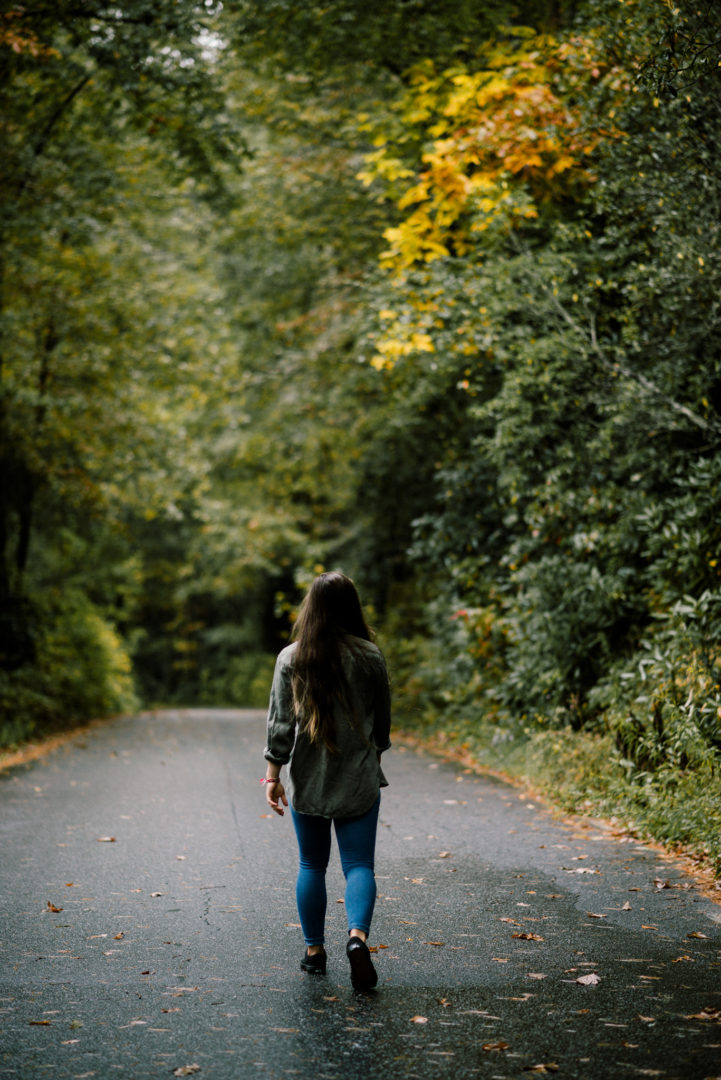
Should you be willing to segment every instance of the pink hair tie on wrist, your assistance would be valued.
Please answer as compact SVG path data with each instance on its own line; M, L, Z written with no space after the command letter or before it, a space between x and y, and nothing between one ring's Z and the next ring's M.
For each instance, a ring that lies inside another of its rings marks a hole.
M280 777L274 778L264 778L259 779L261 784L272 784L280 782Z

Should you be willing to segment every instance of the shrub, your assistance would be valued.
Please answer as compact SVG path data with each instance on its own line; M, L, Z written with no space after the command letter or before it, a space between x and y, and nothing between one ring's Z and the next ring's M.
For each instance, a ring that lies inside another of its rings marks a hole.
M35 660L12 671L0 670L0 711L5 718L0 727L0 745L11 745L34 734L71 727L81 721L133 709L137 704L132 681L130 661L119 635L88 598L78 591L50 591L31 601L31 631L34 641Z

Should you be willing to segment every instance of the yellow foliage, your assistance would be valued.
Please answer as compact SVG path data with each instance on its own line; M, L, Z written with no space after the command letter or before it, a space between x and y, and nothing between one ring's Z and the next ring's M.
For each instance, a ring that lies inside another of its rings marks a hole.
M602 135L583 128L579 107L571 100L585 81L597 77L601 64L588 37L561 41L517 27L503 43L487 46L485 68L475 71L459 65L439 72L428 59L411 71L408 89L398 108L403 140L411 130L426 147L414 172L398 157L399 139L378 135L360 178L365 183L413 180L395 201L399 210L409 212L400 224L385 233L389 247L381 254L382 265L398 274L413 265L471 250L480 234L501 218L507 228L538 216L538 204L548 199L565 198L594 181L586 162Z

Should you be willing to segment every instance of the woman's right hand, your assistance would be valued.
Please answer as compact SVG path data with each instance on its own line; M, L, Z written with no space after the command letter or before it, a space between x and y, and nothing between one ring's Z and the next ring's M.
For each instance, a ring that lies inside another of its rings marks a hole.
M284 816L284 811L283 806L288 807L288 800L286 796L285 789L281 781L277 780L276 782L266 783L266 800L270 807L280 816Z

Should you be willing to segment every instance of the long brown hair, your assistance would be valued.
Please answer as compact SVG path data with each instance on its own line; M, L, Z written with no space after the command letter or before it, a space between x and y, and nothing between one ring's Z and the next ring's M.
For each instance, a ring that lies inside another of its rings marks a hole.
M313 582L303 602L294 627L294 637L297 642L292 680L294 708L301 727L313 743L324 743L332 752L335 748L333 738L333 705L348 701L348 690L342 662L342 649L352 647L352 637L372 641L372 633L365 619L357 590L351 579L338 570L320 574Z

